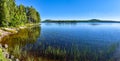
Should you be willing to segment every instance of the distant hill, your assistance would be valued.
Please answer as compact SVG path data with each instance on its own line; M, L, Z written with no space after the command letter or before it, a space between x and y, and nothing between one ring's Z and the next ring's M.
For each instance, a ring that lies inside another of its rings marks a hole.
M94 22L99 22L103 20L96 19L92 19L87 21Z
M112 22L116 23L120 23L120 21L116 21L108 20L102 20L96 19L84 20L54 20L48 19L41 22L111 22L112 24Z

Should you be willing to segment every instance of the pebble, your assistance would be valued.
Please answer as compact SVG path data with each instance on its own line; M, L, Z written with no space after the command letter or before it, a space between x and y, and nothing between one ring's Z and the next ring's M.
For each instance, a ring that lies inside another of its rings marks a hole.
M4 48L8 48L8 45L6 44L5 43Z
M12 55L10 55L9 58L12 59L15 57Z
M1 43L0 46L0 47L2 50L4 57L10 61L19 61L19 59L14 58L14 56L9 54L6 49L8 48L8 45L6 44L2 45Z
M4 57L9 58L9 56L8 52L3 52Z
M16 59L16 61L19 61L19 59Z

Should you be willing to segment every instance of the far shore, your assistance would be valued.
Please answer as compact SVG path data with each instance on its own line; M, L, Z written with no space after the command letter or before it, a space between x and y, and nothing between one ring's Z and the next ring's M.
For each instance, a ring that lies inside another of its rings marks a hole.
M102 20L96 19L84 20L51 20L50 19L42 21L42 23L71 23L84 22L94 22L107 23L120 23L120 21L107 20Z

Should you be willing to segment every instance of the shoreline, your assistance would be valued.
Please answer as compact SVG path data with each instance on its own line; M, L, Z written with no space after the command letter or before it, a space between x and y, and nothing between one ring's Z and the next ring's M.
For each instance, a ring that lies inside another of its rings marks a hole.
M1 43L0 45L0 61L19 61L19 59L14 57L13 55L9 54L8 49L8 45L6 44L2 45Z
M0 29L0 43L2 40L2 38L6 36L11 34L11 33Z
M28 27L24 26L26 27L20 26L22 27L14 28L4 28L0 29L0 43L2 40L2 38L9 35L19 33L17 32L21 29L24 29Z
M21 29L23 29L37 25L40 25L40 23L35 23L37 24L27 24L22 26L16 27L6 27L0 28L0 43L2 40L2 38L11 34L15 34L19 32L18 31Z
M15 27L1 27L0 30L0 47L2 44L1 45L2 38L3 38L9 35L18 33L19 31L19 30L31 27L38 25L41 25L39 23L37 24L27 24L23 26ZM1 52L5 49L1 47L0 48L0 61L3 59L4 60L8 60L8 57L7 59L5 55L4 57L4 52ZM19 61L19 59L18 59L14 61ZM10 53L6 51L8 54Z

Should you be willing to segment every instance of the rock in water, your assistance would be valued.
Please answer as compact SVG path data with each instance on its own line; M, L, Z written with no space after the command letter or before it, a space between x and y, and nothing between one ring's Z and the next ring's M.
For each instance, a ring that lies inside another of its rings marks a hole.
M19 61L19 59L16 59L16 61Z
M6 44L5 43L4 48L8 48L8 45Z

